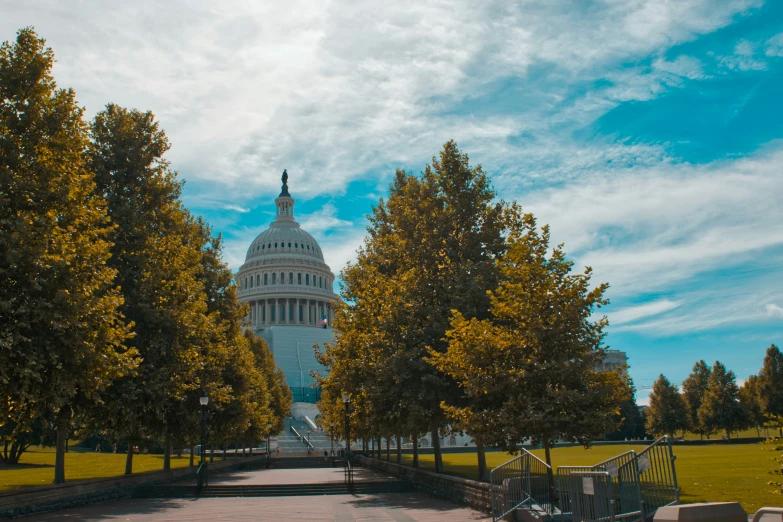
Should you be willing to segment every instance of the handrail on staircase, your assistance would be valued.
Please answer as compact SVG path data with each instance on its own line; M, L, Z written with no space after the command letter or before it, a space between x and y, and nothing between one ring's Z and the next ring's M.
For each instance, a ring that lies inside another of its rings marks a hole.
M308 451L314 451L314 447L306 437L300 434L299 433L293 426L290 426L291 431L308 447Z

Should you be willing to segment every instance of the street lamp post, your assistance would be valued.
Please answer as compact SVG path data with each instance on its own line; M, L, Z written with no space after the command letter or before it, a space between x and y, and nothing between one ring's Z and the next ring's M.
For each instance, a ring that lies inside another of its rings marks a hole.
M334 457L334 421L330 422L330 434L331 452L331 456Z
M206 436L207 432L207 428L206 411L209 400L209 398L205 392L199 399L201 407L202 412L201 419L201 463L205 463Z
M267 457L267 461L269 461L271 457L270 452L270 440L272 424L273 423L269 422L267 424L267 442L266 449Z
M344 418L345 430L346 452L346 457L350 457L350 442L349 419L350 395L347 393L343 393L342 398L345 405L345 411Z

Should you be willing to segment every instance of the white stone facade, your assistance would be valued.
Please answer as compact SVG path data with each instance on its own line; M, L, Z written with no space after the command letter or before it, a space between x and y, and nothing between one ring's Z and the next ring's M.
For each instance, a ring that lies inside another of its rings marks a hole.
M316 240L294 220L294 200L287 191L287 174L284 174L283 191L275 201L277 209L275 221L253 241L248 250L245 262L236 274L240 301L250 306L248 321L251 328L264 337L271 349L277 364L285 374L296 401L314 402L317 393L309 387L312 380L311 371L323 372L323 368L315 360L312 345L333 340L332 322L333 316L332 304L338 297L333 291L334 275L324 260L322 251Z
M607 350L606 355L601 364L596 370L612 370L620 368L627 364L628 358L625 352L617 350Z

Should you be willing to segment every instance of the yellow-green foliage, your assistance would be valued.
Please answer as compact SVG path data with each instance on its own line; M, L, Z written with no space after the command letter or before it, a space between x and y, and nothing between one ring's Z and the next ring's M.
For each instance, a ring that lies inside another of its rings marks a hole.
M761 444L719 444L699 446L675 446L676 470L683 503L714 501L739 502L748 513L754 513L760 506L781 506L781 496L774 494L769 486L770 454L761 450ZM561 465L591 465L631 449L641 451L644 447L640 445L615 445L611 446L596 446L586 451L581 447L557 448L552 451L553 467ZM446 472L476 479L476 459L475 453L445 453L443 457ZM487 465L491 469L510 459L509 455L503 452L487 452ZM424 454L419 456L421 468L430 470L434 467L432 454ZM535 454L543 459L543 450L535 450ZM411 456L405 455L409 465ZM396 456L392 453L392 462Z
M19 465L0 466L0 491L21 487L47 485L52 484L52 479L55 456L54 448L35 448L23 453ZM126 454L101 453L78 451L72 450L65 454L65 467L67 481L118 476L124 474ZM133 468L134 474L151 471L158 471L162 469L162 455L135 455L133 460L134 464ZM189 455L178 458L171 456L171 468L189 466Z

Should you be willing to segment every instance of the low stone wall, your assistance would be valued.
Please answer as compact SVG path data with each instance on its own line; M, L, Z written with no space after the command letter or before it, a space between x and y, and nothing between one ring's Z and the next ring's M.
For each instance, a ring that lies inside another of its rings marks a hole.
M139 487L185 480L191 477L195 478L197 466L172 469L167 471L157 471L99 479L91 479L68 482L64 484L21 488L0 492L0 519L4 519L67 508L130 497L133 490ZM214 462L209 465L209 475L248 466L258 465L266 461L266 455L248 458Z
M416 490L466 506L485 513L491 513L491 503L488 483L481 482L443 474L439 474L362 456L360 460L362 466L387 473L411 482Z

